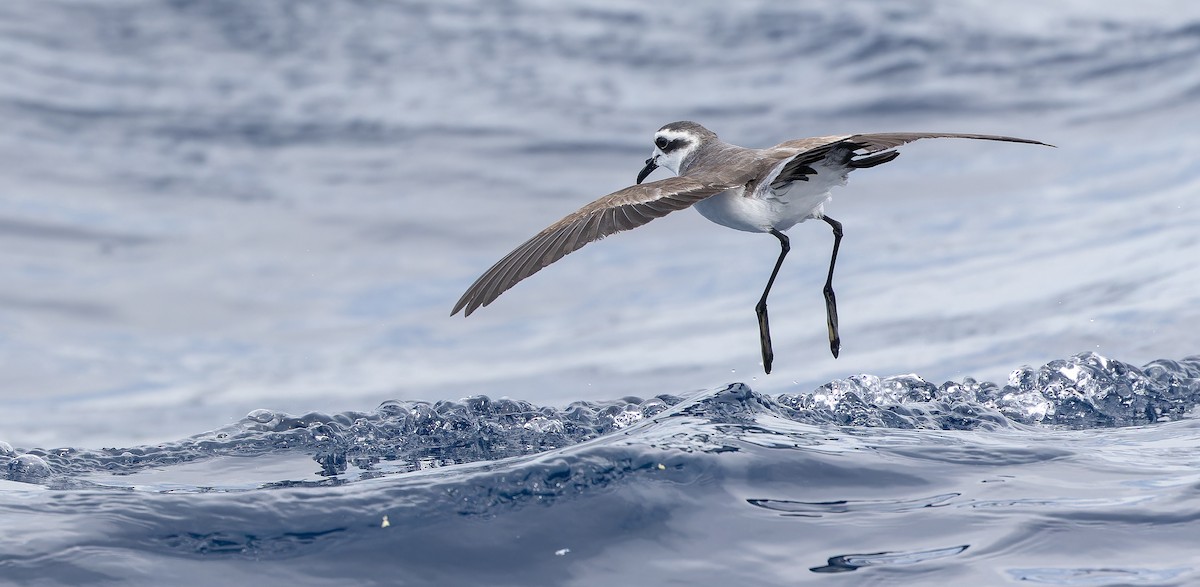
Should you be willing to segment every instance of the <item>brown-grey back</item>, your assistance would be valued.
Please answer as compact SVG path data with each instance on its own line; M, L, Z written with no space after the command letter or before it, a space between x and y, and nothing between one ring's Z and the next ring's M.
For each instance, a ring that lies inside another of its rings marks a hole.
M694 154L686 160L680 170L680 176L705 177L710 181L728 183L737 178L745 177L742 184L760 177L765 174L780 161L796 153L789 151L778 151L774 149L754 149L742 147L717 140L701 144Z

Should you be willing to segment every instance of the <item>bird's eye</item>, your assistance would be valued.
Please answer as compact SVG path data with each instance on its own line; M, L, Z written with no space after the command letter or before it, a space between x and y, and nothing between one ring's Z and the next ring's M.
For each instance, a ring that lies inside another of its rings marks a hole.
M668 140L663 137L658 137L655 141L656 146L660 149L665 149L668 144Z

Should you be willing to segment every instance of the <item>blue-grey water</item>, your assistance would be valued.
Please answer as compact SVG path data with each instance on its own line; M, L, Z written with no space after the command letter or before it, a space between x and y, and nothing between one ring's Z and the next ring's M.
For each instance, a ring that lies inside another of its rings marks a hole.
M1200 583L1200 419L1200 236L1200 5L1192 2L696 2L670 7L630 1L381 2L7 0L0 11L0 584L511 585L1190 585ZM465 286L513 246L583 203L632 183L661 124L696 119L737 145L764 146L801 136L881 131L983 132L1042 139L1058 149L945 140L909 144L896 162L855 173L826 210L846 226L836 274L843 352L829 357L821 289L832 238L823 222L791 229L793 249L771 295L775 372L762 375L753 308L778 250L774 238L722 229L687 210L579 250L466 319L447 315Z

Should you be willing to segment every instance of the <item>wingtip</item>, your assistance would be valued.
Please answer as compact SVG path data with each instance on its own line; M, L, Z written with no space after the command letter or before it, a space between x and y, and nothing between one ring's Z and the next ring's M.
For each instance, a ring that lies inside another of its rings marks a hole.
M1057 146L1052 144L1037 140L1031 139L1020 139L1019 142L1023 142L1029 144L1034 144L1054 148L1058 148Z
M1046 142L1033 139L1029 139L1014 137L1008 137L1016 140L1013 142L1019 142L1028 144L1032 144L1050 147L1053 148L1058 148L1057 146Z
M1018 137L999 135L990 135L995 139L1018 143L1038 145L1057 148L1055 145L1033 139Z
M455 307L454 314L461 310L464 318L468 317L479 308L488 304L480 304L478 300L463 300Z

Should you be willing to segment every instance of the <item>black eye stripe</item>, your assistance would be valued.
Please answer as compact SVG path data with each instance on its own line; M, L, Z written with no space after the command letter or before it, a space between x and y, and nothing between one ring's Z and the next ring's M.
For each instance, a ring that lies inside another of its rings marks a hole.
M655 141L656 146L665 153L673 151L687 144L687 140L680 138L669 140L664 137L658 137Z

